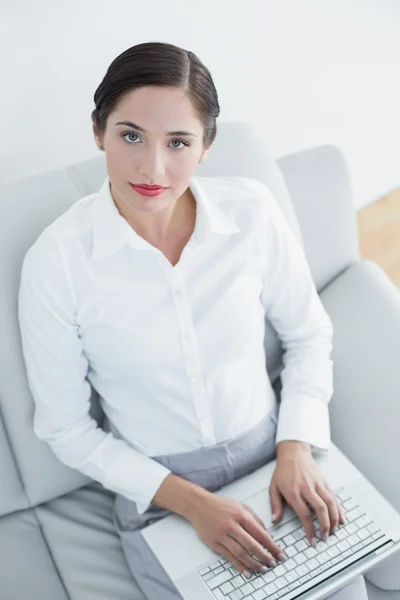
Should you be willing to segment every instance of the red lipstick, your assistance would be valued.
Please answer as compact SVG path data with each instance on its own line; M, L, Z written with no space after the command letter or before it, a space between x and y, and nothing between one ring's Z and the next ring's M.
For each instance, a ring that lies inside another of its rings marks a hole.
M160 186L151 186L143 184L144 185L137 185L130 183L131 186L134 190L142 195L147 196L157 196L164 192L168 188Z

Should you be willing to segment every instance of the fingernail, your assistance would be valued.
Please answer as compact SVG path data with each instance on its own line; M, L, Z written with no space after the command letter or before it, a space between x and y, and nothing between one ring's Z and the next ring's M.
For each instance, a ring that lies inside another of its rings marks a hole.
M332 534L335 534L337 530L337 528L335 525L332 530Z
M317 541L315 537L312 537L311 540L311 544L315 549L316 547Z
M263 565L260 569L262 573L263 572L264 573L268 572L268 568L267 567Z
M276 514L273 513L272 516L272 521L275 521L276 519Z
M272 567L276 567L277 566L277 562L275 560L271 560L270 562L270 566ZM278 557L279 559L279 556Z
M286 558L286 557L281 551L277 556L278 559L281 560L285 560Z
M329 536L328 532L325 532L322 537L323 541L325 541L326 542Z
M247 578L251 577L251 572L247 570L246 570L242 572L244 573L243 574L247 577L249 577Z

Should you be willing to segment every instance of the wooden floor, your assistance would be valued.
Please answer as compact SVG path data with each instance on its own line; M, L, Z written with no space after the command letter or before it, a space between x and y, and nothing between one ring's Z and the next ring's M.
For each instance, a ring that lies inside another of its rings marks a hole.
M400 188L390 194L382 198L373 204L362 209L357 214L358 226L360 242L360 252L363 259L370 259L375 261L381 266L400 289Z

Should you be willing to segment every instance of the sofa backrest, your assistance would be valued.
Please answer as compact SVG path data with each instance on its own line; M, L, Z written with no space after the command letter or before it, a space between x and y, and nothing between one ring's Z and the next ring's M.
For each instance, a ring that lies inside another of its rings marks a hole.
M2 259L0 263L0 329L2 333L0 348L0 515L39 504L89 483L90 479L60 462L47 445L35 436L32 429L34 405L27 382L21 347L17 316L17 302L22 261L28 249L47 225L53 221L81 197L96 192L107 174L104 154L95 158L66 168L0 186L0 250ZM266 152L260 140L251 128L241 123L226 122L219 125L217 138L206 162L198 167L196 174L204 176L213 175L236 175L252 177L263 181L274 195L300 242L302 243L301 228L291 201L289 191L278 165ZM266 322L265 344L268 371L274 383L280 373L282 352L280 343L272 327ZM319 224L315 223L312 233L313 243L307 246L308 252L318 252L318 244L325 244L326 232L319 233ZM97 393L92 389L91 413L101 426L104 416L99 406ZM317 264L324 278L334 276L342 264L342 260L330 260L325 276L319 258ZM305 226L310 220L305 204L299 214ZM295 171L296 158L292 157L286 172ZM333 245L329 253L335 256L341 252ZM313 156L309 154L308 161L312 163Z

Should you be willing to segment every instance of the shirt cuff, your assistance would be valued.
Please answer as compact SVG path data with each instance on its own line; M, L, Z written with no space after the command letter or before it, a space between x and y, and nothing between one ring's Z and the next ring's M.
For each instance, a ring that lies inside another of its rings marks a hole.
M280 403L279 415L277 425L276 444L282 441L289 440L300 441L311 444L312 452L320 454L326 454L330 448L330 426L328 406L316 398L303 396L299 398L284 399Z
M123 451L118 454L118 458L111 464L107 470L108 475L104 486L124 496L129 500L135 503L138 514L141 515L149 508L156 493L164 480L171 472L171 470L150 457L142 454L130 447L126 447Z
M136 501L136 510L140 516L150 508L152 499L153 499L164 480L164 479L172 472L163 466L159 465L162 467L158 473L154 475L151 482L146 487L146 488Z

